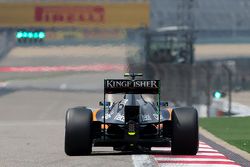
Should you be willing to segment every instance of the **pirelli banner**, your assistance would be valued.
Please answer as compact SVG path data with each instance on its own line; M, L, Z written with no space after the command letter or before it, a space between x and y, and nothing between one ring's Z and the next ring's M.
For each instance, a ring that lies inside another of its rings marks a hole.
M132 3L133 2L121 3L107 3L109 2L101 3L61 3L51 3L0 3L0 27L92 27L115 28L134 28L147 26L149 23L149 6L148 2Z
M108 94L122 93L137 94L158 94L160 90L160 81L158 80L120 80L106 79L108 80L104 80L104 92Z

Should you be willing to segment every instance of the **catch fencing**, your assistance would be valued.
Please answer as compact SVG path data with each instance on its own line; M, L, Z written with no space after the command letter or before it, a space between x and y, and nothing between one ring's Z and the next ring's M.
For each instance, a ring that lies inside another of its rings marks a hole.
M208 109L211 104L211 100L213 97L213 93L216 91L224 92L226 94L226 98L231 102L231 94L232 90L249 89L250 81L250 73L247 69L250 62L250 60L229 60L223 61L200 62L193 65L191 64L179 64L157 63L153 63L151 62L143 64L137 64L129 62L129 72L143 72L145 79L161 79L161 98L164 100L170 101L180 106L186 105L203 104L207 105Z

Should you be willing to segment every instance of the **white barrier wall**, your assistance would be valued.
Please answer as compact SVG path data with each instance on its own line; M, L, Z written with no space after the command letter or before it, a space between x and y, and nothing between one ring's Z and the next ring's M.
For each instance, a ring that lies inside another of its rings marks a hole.
M1 32L0 33L0 59L7 54L10 49L15 45L15 41L13 37L14 37L13 34L8 31L3 31Z
M7 39L7 33L5 32L1 32L0 35L0 59L2 57L6 47Z

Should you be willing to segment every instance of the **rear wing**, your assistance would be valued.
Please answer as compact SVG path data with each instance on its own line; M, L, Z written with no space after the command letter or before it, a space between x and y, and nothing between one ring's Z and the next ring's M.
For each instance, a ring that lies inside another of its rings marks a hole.
M159 94L160 92L160 80L127 80L123 79L121 80L111 79L107 79L105 80L104 81L104 93L107 94L125 93L128 94Z
M160 102L160 80L135 80L134 78L137 76L142 76L141 74L137 73L129 73L124 75L126 76L124 77L129 77L133 78L131 80L121 79L105 79L104 82L104 104L106 103L106 94L114 94L118 93L133 94L157 94L158 98L158 105ZM105 127L106 115L106 109L105 104L103 109L104 111L103 123ZM158 117L159 125L160 125L160 121L161 117L160 112L161 114L160 106L159 104L158 107ZM106 137L105 134L105 128L104 129L103 131L104 135L104 141ZM160 135L160 126L159 127L158 125L158 131Z

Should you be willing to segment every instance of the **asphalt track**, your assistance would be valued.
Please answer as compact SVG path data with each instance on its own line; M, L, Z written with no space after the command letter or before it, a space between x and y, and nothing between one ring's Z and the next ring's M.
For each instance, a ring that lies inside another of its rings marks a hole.
M0 166L6 166L10 167L21 166L29 167L40 166L105 166L134 166L138 167L143 166L238 166L237 160L231 160L226 157L217 149L212 148L201 140L199 152L197 156L171 156L169 148L153 148L153 152L149 154L134 154L117 152L112 150L112 148L94 148L93 154L89 156L69 157L64 154L64 119L67 108L85 105L92 107L97 107L98 102L103 98L103 78L118 78L122 77L123 70L105 70L101 69L96 71L79 71L41 72L37 71L33 72L0 72L0 134ZM81 54L75 49L75 57L70 60L70 55L74 53L67 54L65 50L61 56L49 55L44 47L44 54L40 53L37 57L26 56L25 52L32 54L32 50L35 55L37 50L27 49L12 52L0 62L0 67L7 66L72 66L103 64L108 66L117 65L125 65L126 54L124 50L116 47L105 49L120 54L114 55L103 55L104 51L89 55L87 53ZM94 51L90 49L89 52Z

